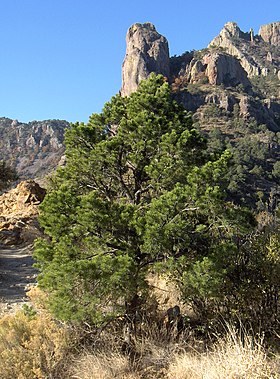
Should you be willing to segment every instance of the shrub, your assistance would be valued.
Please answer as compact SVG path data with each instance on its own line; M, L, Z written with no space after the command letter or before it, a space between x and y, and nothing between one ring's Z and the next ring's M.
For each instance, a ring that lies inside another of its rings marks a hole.
M41 379L45 378L62 377L59 373L62 368L66 354L68 350L67 343L69 342L67 330L57 324L46 314L36 315L31 315L25 314L22 310L14 315L7 315L0 320L0 375L1 379Z

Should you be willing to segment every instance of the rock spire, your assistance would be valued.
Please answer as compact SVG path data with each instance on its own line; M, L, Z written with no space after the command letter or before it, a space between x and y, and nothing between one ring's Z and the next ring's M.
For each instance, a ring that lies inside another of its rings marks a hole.
M126 38L126 53L122 68L122 83L121 96L127 96L136 90L141 80L147 79L150 73L153 72L169 77L169 49L167 39L156 31L155 26L150 23L143 23L145 24L135 23L129 29Z

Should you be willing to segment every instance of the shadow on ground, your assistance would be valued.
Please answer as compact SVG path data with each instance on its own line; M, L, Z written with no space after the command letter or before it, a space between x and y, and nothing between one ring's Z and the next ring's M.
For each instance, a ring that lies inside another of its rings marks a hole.
M0 249L0 303L17 303L26 301L26 289L31 285L36 283L36 270L32 266L34 262L32 255L32 246L27 246L25 247L19 247L6 249Z

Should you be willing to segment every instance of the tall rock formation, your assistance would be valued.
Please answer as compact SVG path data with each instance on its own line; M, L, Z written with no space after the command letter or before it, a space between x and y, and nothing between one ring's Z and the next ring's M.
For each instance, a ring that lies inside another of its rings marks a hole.
M141 80L147 79L150 73L153 72L169 77L170 72L169 65L169 50L168 43L165 37L159 34L156 30L154 25L150 23L143 23L145 24L136 23L129 28L126 38L126 55L123 63L122 72L122 87L121 92L122 96L127 96L136 90Z
M259 35L261 36L264 41L272 45L274 45L280 47L280 22L275 22L273 23L261 26L259 31Z

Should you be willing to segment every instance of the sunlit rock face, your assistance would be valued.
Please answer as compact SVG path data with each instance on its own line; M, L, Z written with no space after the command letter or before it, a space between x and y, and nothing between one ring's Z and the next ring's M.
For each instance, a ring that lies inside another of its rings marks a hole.
M126 38L126 53L122 68L122 87L121 92L122 96L128 96L136 90L141 80L147 79L150 73L154 72L169 77L169 49L167 39L157 32L154 25L150 23L143 23L145 24L136 23L129 28Z
M14 188L0 196L0 246L17 245L24 243L30 243L41 234L37 219L38 215L38 205L43 201L46 191L42 188L33 180L27 180L19 183L16 188Z
M275 22L265 25L261 26L259 31L259 35L261 36L264 41L272 45L280 47L280 22Z
M250 81L248 80L246 71L242 67L239 60L231 55L214 51L209 51L199 59L193 58L189 65L186 66L186 73L185 73L188 83L200 83L205 78L207 83L214 85L218 85L223 84L227 86L234 86L241 84L246 88L250 87Z
M277 72L279 65L279 55L274 52L270 51L273 47L280 48L280 22L271 23L260 27L259 35L254 35L254 32L251 28L249 32L242 32L235 22L227 22L224 26L218 36L213 39L208 46L209 48L219 47L225 50L229 54L234 56L239 59L241 64L247 73L248 77L259 76L259 75L266 76L272 70ZM267 63L270 60L271 66L268 70Z

